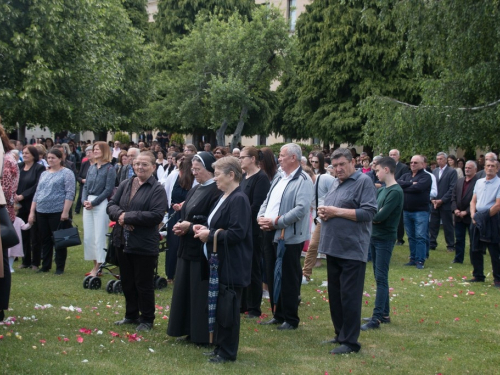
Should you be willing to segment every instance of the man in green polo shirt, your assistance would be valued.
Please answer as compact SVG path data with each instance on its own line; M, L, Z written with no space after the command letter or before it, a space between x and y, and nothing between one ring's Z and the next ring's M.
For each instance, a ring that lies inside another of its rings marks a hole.
M376 214L373 218L373 227L370 242L370 248L377 287L374 311L371 318L362 318L368 322L360 327L364 331L379 328L381 323L390 323L388 274L390 261L397 236L397 230L403 206L404 193L402 189L396 181L394 175L396 167L396 163L391 157L384 157L378 161L375 171L379 180L383 183L385 183L385 187L380 188L377 193L377 198L378 210Z

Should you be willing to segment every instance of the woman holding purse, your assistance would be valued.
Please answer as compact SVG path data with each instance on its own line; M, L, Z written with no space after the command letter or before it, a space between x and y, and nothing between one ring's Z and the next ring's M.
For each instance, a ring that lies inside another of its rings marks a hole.
M52 236L54 231L70 227L69 218L69 212L74 200L75 192L75 177L73 172L69 169L63 166L64 161L62 153L60 150L53 148L47 153L47 162L50 168L41 174L35 195L32 204L28 221L31 226L36 220L41 237L42 251L42 267L36 272L49 272L52 266L54 244ZM63 275L67 256L67 248L60 248L55 250L56 275Z
M199 238L205 245L206 255L209 259L213 251L215 232L219 229L224 229L218 233L217 242L219 265L219 282L229 289L234 291L236 295L235 306L229 306L230 311L219 311L222 307L218 302L217 315L232 316L232 326L224 326L221 321L217 318L214 337L216 346L213 352L205 353L212 357L208 360L213 363L222 363L236 360L239 342L240 320L239 308L243 289L249 285L251 278L252 246L252 230L251 209L248 198L239 186L242 176L242 171L239 160L231 156L219 159L214 165L214 179L219 190L223 191L223 195L211 212L208 218L208 227L200 225L194 225L195 238Z

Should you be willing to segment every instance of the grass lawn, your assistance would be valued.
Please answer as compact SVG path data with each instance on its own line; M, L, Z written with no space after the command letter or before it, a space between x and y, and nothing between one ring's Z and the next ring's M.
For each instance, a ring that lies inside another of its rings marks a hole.
M464 278L470 278L472 269L468 261L463 265L450 264L453 257L442 243L437 250L432 252L424 270L404 267L409 251L407 246L395 246L390 270L391 304L391 324L383 325L379 330L361 333L362 350L357 354L335 356L328 354L333 345L322 345L321 341L331 338L334 334L329 312L326 288L320 286L326 278L326 266L314 269L313 282L302 287L302 302L299 310L301 321L299 330L282 332L273 327L258 325L255 320L242 318L239 355L237 362L220 365L209 364L202 353L208 349L176 341L166 335L172 289L156 291L157 317L153 331L137 337L112 323L124 317L124 299L122 295L109 294L104 290L86 290L82 288L83 274L91 269L91 263L83 261L83 247L70 248L65 275L56 276L52 273L37 274L30 270L18 270L14 273L9 316L15 319L14 324L0 326L0 353L1 373L12 374L130 374L134 373L215 374L487 374L499 374L500 360L498 341L500 334L500 291L493 287L491 273L485 282L475 286L464 282ZM370 262L368 263L362 316L371 316L376 291ZM270 316L269 306L265 299L262 311ZM485 259L485 270L491 269L489 255ZM104 275L103 286L111 278ZM80 214L76 219L82 230Z

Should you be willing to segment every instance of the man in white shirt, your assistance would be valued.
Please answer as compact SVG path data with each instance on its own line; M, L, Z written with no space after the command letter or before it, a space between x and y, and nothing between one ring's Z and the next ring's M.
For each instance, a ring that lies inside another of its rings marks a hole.
M121 145L120 141L115 141L114 144L114 148L112 150L112 158L116 160L117 162L118 158L118 157L121 151Z

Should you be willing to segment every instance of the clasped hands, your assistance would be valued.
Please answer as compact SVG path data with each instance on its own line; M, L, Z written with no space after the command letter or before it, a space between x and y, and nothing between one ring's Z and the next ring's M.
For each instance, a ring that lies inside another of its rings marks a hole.
M319 206L318 209L318 216L321 220L326 222L327 221L332 218L340 216L340 208L333 206Z
M202 225L198 224L197 224L193 226L193 230L195 234L194 237L194 238L198 238L204 243L205 243L209 240L208 239L210 232L210 230L206 227Z

